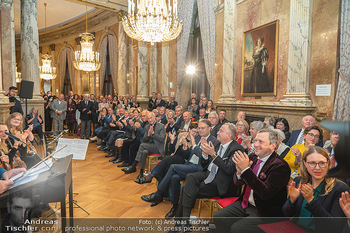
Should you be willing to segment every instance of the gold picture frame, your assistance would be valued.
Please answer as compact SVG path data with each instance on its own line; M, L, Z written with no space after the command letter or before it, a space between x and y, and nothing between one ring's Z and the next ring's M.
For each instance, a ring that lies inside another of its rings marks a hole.
M245 32L243 38L242 68L241 91L242 96L276 96L278 48L278 31L279 21L277 20L272 22L250 30Z

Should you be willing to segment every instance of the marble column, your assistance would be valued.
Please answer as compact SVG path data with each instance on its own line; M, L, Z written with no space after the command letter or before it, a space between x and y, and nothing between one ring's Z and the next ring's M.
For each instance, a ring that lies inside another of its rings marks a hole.
M2 74L4 78L3 81L3 88L6 92L10 86L16 86L15 77L16 58L15 53L15 46L14 23L14 9L12 0L1 0L0 11L1 33L1 43L2 55L1 53L2 59Z
M309 94L309 83L311 44L312 7L313 1L309 0L301 1L297 0L290 0L290 18L289 41L288 64L287 90L284 96L286 98L280 101L283 102L291 102L300 105L306 105L311 106L312 104Z
M27 111L24 104L22 104L24 114L29 113L29 110L33 107L37 107L42 115L44 113L44 109L43 105L44 101L40 94L40 84L41 84L39 76L39 43L38 28L37 5L37 0L26 0L21 2L21 56L22 78L24 80L30 81L34 82L33 95L33 99L28 100L28 107Z
M235 76L235 69L234 71L235 63L235 55L236 51L235 50L236 46L235 39L235 27L236 13L237 15L236 8L236 1L232 0L233 1L224 1L224 39L223 44L224 42L223 49L224 47L223 54L223 66L222 89L222 94L217 102L222 103L231 103L235 101L235 96L234 92L235 82L234 84Z
M150 94L154 92L158 93L157 86L157 79L158 81L157 74L157 50L156 45L151 45L150 50L150 91L149 95Z
M137 98L139 102L147 102L148 100L148 71L147 73L148 67L148 52L147 43L138 41L138 72L137 83L138 81L137 90Z
M169 42L163 42L162 45L162 90L163 98L166 99L169 97Z
M134 58L135 60L134 51L133 43L132 39L129 40L128 53L129 53L128 74L127 73L129 88L129 94L131 95L135 95L136 97L137 93L135 91L135 85L134 81L135 77L134 70L135 65Z
M118 49L118 68L117 89L119 95L121 95L125 96L127 92L127 82L126 84L127 78L127 43L126 36L125 32L121 23L119 23L119 28Z

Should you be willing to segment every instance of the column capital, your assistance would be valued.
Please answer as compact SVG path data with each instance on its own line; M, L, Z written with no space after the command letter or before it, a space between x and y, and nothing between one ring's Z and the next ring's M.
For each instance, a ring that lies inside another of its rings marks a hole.
M14 3L13 2L13 0L1 0L0 4L2 5L6 5Z

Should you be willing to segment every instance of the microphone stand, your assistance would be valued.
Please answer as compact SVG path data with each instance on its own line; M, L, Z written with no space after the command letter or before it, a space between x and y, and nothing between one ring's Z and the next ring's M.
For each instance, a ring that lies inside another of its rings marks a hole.
M48 146L55 142L60 138L66 133L69 131L67 130L62 131L59 135L58 135L50 142L46 145Z

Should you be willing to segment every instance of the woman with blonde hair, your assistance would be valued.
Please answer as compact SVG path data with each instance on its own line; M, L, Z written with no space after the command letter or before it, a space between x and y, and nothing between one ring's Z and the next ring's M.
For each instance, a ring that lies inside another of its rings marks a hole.
M328 224L337 217L345 217L344 213L341 208L339 202L342 192L350 191L350 189L344 182L332 177L326 177L328 171L332 166L328 152L323 148L315 146L311 146L304 151L300 168L301 177L298 177L288 185L289 197L282 209L285 216L288 217L300 217L296 219L296 224L308 230L324 231L324 227L322 223ZM322 220L316 224L314 217L328 217L327 221ZM337 224L332 224L332 227L336 227Z
M26 143L28 139L30 142L34 140L34 135L32 134L33 126L34 125L29 125L29 127L25 130L23 130L23 118L21 114L17 112L13 113L12 113L6 121L6 124L9 130L9 133L17 137ZM25 157L27 154L27 147L24 143L19 143L18 146L18 150L20 151L21 157Z
M249 124L244 120L238 120L235 126L236 126L237 131L236 135L235 140L238 144L242 144L244 138L248 137L249 135L248 130L249 132Z

